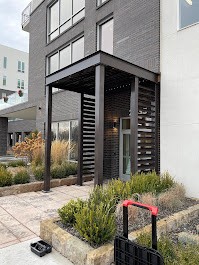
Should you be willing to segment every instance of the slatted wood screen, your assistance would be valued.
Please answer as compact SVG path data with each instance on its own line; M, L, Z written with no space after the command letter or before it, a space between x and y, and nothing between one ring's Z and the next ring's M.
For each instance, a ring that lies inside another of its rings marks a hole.
M95 98L92 96L84 95L83 98L83 110L82 108L83 114L82 128L83 132L83 147L82 145L83 153L83 175L88 175L94 174L95 162Z
M157 146L158 144L156 140L157 136L157 112L158 110L156 101L156 97L155 86L150 87L146 87L143 85L139 85L138 100L138 172L142 171L147 172L156 169L156 159Z

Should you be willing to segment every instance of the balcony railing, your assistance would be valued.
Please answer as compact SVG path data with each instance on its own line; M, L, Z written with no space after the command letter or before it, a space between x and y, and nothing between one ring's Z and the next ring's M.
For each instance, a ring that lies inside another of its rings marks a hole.
M29 24L30 19L30 15L32 11L32 2L30 2L28 6L23 10L22 15L22 27L24 27L28 22Z
M19 92L16 92L2 99L0 99L0 110L5 110L3 109L9 108L14 106L28 101L28 89L24 89L26 90L21 90L23 94L24 95L19 96Z

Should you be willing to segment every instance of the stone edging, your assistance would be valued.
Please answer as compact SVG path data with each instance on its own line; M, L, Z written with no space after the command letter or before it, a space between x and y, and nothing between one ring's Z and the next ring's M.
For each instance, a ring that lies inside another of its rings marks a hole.
M51 219L40 222L40 237L44 240L50 244L59 252L64 256L76 265L99 265L101 264L106 265L110 265L114 260L114 246L110 243L96 249L93 248L78 238L65 231L54 223L60 219ZM189 209L174 214L157 222L158 235L173 231L171 230L177 227L184 223L189 221L194 218L199 216L199 204L187 208ZM151 225L149 225L144 228L136 231L129 234L129 239L135 239L139 235L144 232L150 232L151 229Z
M40 182L35 182L24 184L15 185L4 187L0 187L0 197L5 196L20 194L20 193L35 192L43 190L44 186L44 182L42 181L38 181ZM61 179L55 179L51 180L51 188L67 185L66 186L74 185L77 184L77 177L75 176L69 176L69 177ZM91 176L84 176L83 179L85 182L88 181L92 180L94 178Z

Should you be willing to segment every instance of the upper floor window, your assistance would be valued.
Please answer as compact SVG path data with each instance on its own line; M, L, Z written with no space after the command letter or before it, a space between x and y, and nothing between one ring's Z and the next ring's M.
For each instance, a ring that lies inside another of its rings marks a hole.
M25 71L25 63L21 61L18 61L18 72L20 72L24 73Z
M60 50L53 55L49 57L48 64L49 62L48 69L48 73L50 74L75 62L83 58L84 58L84 37L82 37L77 40L71 43L67 46L61 50Z
M199 22L199 1L197 0L179 0L179 28L183 28L193 24Z
M60 34L66 30L70 27L75 23L85 16L85 0L59 0L55 2L49 7L49 16L48 37L48 41L50 41L57 37Z
M113 19L110 19L104 23L99 25L98 30L98 50L101 50L110 54L113 54Z
M3 86L6 86L7 82L7 77L5 76L3 76Z
M108 0L97 0L97 6L98 6L107 1Z
M7 67L7 57L4 57L3 64L3 68L6 69Z

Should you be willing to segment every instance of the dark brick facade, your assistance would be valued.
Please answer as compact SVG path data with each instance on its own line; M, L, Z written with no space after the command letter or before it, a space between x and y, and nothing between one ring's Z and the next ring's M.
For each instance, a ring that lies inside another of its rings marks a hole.
M7 150L7 141L8 125L8 120L9 119L5 118L0 117L0 155L5 155Z
M115 178L119 177L119 151L120 139L119 141L120 133L120 118L125 117L129 117L130 105L130 87L125 89L123 91L119 91L112 94L107 94L105 97L105 117L104 150L104 176L107 178ZM116 122L116 128L113 128L113 122Z

